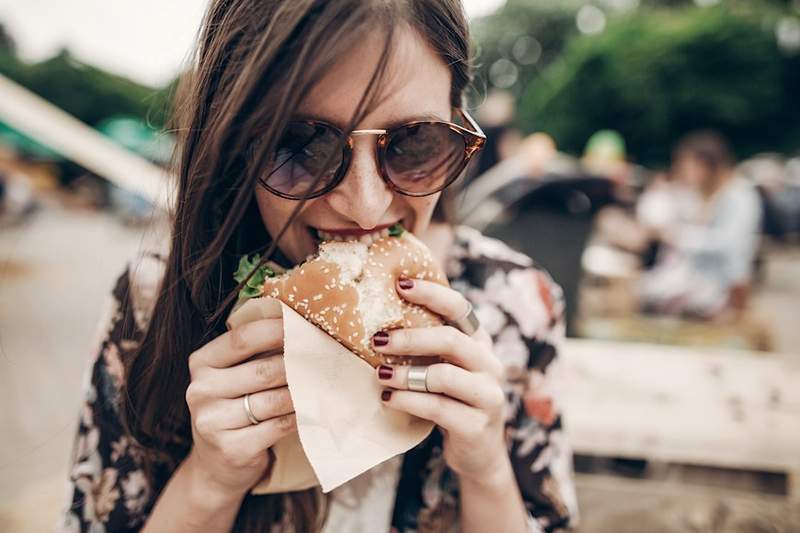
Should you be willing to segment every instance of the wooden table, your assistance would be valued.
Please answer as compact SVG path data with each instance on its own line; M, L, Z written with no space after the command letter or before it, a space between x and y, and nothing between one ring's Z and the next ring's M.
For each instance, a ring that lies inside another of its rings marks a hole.
M568 339L562 351L565 378L564 411L566 430L576 453L601 456L638 458L670 462L784 473L788 475L787 491L794 499L800 496L800 357L770 353Z

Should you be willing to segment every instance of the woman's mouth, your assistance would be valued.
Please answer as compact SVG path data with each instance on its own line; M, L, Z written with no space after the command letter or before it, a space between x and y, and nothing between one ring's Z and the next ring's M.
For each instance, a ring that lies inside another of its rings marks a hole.
M357 241L370 246L374 241L389 236L390 228L394 223L379 226L368 232L359 228L355 229L331 230L325 230L318 228L310 228L312 233L319 242L334 241L344 242L345 241Z

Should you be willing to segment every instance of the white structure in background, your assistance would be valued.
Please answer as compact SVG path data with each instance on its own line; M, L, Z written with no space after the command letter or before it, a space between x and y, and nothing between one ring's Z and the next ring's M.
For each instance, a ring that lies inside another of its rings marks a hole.
M78 164L124 189L141 195L157 207L168 210L171 204L170 180L166 171L143 158L120 147L87 125L45 100L0 74L0 119L15 128Z

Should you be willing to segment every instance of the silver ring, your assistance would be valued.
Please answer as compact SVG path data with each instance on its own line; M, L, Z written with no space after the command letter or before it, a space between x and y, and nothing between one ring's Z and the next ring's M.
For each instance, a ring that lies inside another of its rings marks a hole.
M480 327L480 323L475 313L471 302L468 302L468 308L465 314L460 318L450 322L450 323L464 333L469 336L473 335Z
M407 387L409 391L424 392L430 392L427 386L427 380L428 366L418 366L409 366L407 374Z
M251 409L249 398L250 394L244 395L244 407L247 417L251 423L251 424L256 425L260 423L260 422L254 415Z

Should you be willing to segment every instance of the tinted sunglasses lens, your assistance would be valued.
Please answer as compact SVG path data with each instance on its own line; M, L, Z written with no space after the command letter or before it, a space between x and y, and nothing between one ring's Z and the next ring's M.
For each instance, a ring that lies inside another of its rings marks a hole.
M403 127L393 132L388 140L384 157L385 172L397 189L412 194L422 194L435 192L446 186L464 168L466 146L464 137L444 124L422 123Z
M316 194L327 188L334 179L342 158L342 146L340 137L336 131L324 125L306 122L292 122L288 126L279 142L271 164L263 181L271 189L284 195L300 198Z

